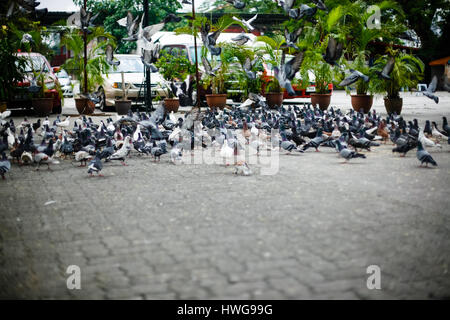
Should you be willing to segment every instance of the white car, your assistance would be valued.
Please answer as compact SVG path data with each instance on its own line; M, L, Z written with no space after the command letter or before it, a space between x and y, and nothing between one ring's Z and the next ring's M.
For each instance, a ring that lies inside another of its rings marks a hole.
M57 77L61 87L62 92L64 97L73 97L73 86L71 81L72 79L64 69L59 69L59 70L56 74Z
M124 73L125 88L129 87L128 92L128 99L133 101L133 104L143 104L145 101L145 79L144 66L139 55L127 54L118 54L114 57L121 62L117 67L113 67L108 71L108 75L103 75L104 83L96 89L100 93L101 99L99 106L102 111L109 107L114 107L116 99L121 99L123 96L121 71ZM163 89L159 84L164 82L164 80L160 74L156 72L157 73L151 73L151 90L152 98L154 98L158 95L164 97L167 95Z

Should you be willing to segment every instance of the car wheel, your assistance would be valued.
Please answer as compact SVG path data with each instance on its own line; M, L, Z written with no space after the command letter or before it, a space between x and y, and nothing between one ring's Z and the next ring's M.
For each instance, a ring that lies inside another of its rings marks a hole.
M107 111L106 99L104 90L105 89L101 88L99 90L100 103L99 101L99 107L101 111Z

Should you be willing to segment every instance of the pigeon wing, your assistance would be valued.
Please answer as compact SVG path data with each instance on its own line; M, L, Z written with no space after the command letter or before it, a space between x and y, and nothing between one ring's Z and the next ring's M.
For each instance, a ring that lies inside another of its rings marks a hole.
M435 92L437 88L438 80L437 76L434 76L432 79L432 80L427 89L428 92L433 93Z

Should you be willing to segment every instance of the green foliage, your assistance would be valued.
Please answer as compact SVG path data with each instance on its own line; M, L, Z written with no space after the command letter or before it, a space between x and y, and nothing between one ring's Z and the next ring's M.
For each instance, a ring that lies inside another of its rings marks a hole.
M106 62L106 58L104 54L104 48L109 44L115 46L114 37L108 33L101 27L95 27L92 31L92 33L87 35L87 41L89 49L88 53L86 70L88 77L88 88L83 88L84 91L91 92L98 86L103 84L104 80L102 74L107 74L111 66ZM83 33L79 30L73 30L73 31L66 33L60 42L73 52L73 57L67 59L63 67L64 68L75 75L80 81L81 87L84 83L84 78L85 74L84 69L84 44ZM106 39L104 40L97 40L99 39Z
M388 98L399 98L399 93L401 89L406 87L411 88L416 87L419 81L423 78L424 66L423 62L418 58L410 54L388 48L387 50L387 54L380 57L375 61L374 70L377 72L381 72L389 59L390 56L394 57L395 61L394 67L390 75L391 80L386 80L379 77L375 77L371 79L375 90L380 93L386 93Z
M246 3L246 7L241 10L235 8L229 3L224 0L218 0L214 1L205 1L200 8L200 11L206 11L210 9L214 8L214 12L235 13L254 13L257 8L258 13L262 14L266 13L267 14L281 14L284 12L281 7L276 4L274 0L244 0Z
M9 36L11 32L6 25L0 29L0 64L2 67L2 71L0 74L0 101L11 101L14 96L14 92L18 82L24 79L24 71L26 63L25 59L17 56L16 53L18 49L15 42L9 41Z
M117 53L130 53L130 51L136 49L136 42L126 42L120 40L127 36L127 29L117 24L117 21L125 17L126 17L128 10L133 14L133 17L142 16L143 12L143 8L142 1L132 0L117 0L113 1L99 0L87 0L87 9L95 14L99 13L98 17L94 22L104 27L105 31L113 35L118 41ZM181 6L178 0L151 0L149 3L149 25L159 23L170 13L175 13ZM172 30L178 25L174 23L169 23L166 27L167 30ZM83 6L83 0L74 0L74 3L79 6Z
M283 35L276 33L272 37L264 36L257 36L256 41L265 43L261 50L262 54L262 59L265 63L270 65L272 71L275 66L280 66L281 62L282 54L282 46L285 45L286 41ZM277 79L273 77L266 87L266 92L281 92L281 87Z

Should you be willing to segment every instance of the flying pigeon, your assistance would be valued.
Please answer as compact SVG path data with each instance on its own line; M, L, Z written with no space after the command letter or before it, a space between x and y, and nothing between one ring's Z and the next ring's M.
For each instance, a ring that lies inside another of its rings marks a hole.
M299 8L289 10L289 16L294 19L299 20L305 17L308 19L306 20L314 21L313 17L316 13L318 8L316 7L312 8L306 4L302 4Z
M255 21L258 15L257 13L256 15L251 18L252 19L246 20L242 20L234 16L231 18L234 20L241 23L242 24L249 30L252 31L255 29L251 24Z
M281 63L280 67L274 67L274 72L275 76L279 83L281 87L286 89L289 95L294 96L295 92L292 86L291 81L293 80L303 61L304 52L300 52L295 55L289 62L285 63L285 54L283 51L282 56Z
M119 24L127 27L127 33L128 37L121 39L124 41L137 41L138 39L138 35L136 31L137 31L138 27L139 16L134 19L132 13L128 11L126 19L126 23L127 24L123 25L122 19L118 21Z
M287 46L290 47L295 48L293 49L299 50L299 49L296 44L298 38L302 32L303 28L300 28L295 31L290 33L286 27L285 29L285 37Z
M382 78L386 80L391 80L391 79L390 75L393 70L395 63L395 58L391 56L390 56L385 66L381 72L378 72L378 75Z
M117 66L120 65L120 61L114 61L113 53L113 49L112 45L108 44L105 49L106 59L107 63L111 65Z
M215 77L216 76L215 73L216 72L220 69L221 65L221 62L216 66L213 68L211 66L208 60L204 57L202 57L202 63L205 70L205 72L207 75Z
M235 37L230 40L234 41L237 45L241 46L245 44L249 41L251 40L243 31L242 33Z
M253 80L256 79L256 72L252 70L255 65L258 61L258 60L256 57L253 61L248 57L247 57L243 66L243 68L248 78Z
M207 23L203 24L202 23L201 31L201 33L200 31L202 41L211 54L212 55L216 55L216 56L220 55L221 51L221 47L216 47L216 43L219 36L221 32L221 30L219 29L211 33L209 33L211 26Z
M326 6L322 0L311 0L316 6L319 10L325 11L329 11L328 10Z
M339 44L335 38L330 36L329 39L327 47L326 52L323 56L324 61L333 66L336 65L336 61L339 60L342 55L343 51L343 44L339 42Z
M231 4L237 9L244 9L246 5L244 1L238 0L227 0L225 1Z
M351 74L340 83L339 86L348 86L354 83L360 79L361 79L365 82L367 82L369 81L369 77L360 72L356 70L350 69Z
M423 91L423 95L435 101L436 104L440 103L439 102L439 97L438 97L433 93L435 92L437 88L438 80L437 76L435 75L432 79L431 83L428 86L427 90L425 91Z

